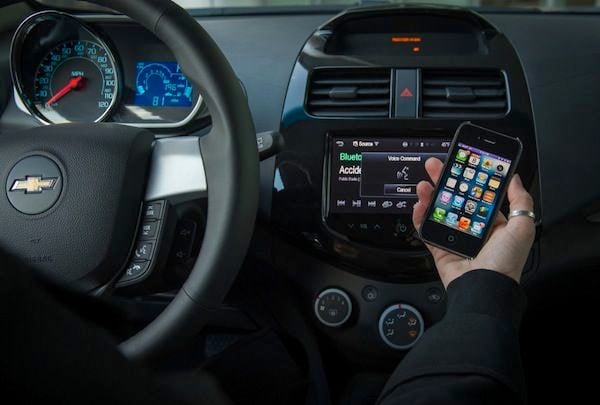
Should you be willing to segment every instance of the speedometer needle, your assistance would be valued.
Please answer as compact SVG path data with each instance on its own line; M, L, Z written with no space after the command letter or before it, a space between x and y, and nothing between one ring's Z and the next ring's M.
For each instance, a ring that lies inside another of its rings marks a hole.
M47 107L48 106L54 103L60 99L73 90L77 90L82 88L85 83L85 78L82 76L77 76L70 79L67 85L61 89L52 97L46 102Z

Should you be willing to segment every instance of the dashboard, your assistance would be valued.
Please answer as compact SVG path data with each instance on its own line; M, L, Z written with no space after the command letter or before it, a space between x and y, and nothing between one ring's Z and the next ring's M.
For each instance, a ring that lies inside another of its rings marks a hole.
M600 52L600 32L597 16L532 13L477 13L456 9L405 7L351 10L338 15L329 13L198 16L199 21L221 47L244 85L258 132L278 129L286 143L279 155L261 163L261 226L252 254L288 275L302 298L302 307L329 340L352 361L377 364L394 363L412 343L391 341L382 328L389 316L404 310L417 322L402 333L420 333L443 317L446 300L430 257L415 236L410 219L415 183L426 177L421 163L429 156L443 158L456 128L465 120L521 138L525 153L517 170L536 201L536 212L541 219L536 243L524 276L525 286L576 267L598 262L600 192L589 183L600 169L597 157L600 98L600 77L597 72ZM115 16L77 16L76 36L62 34L54 41L40 41L40 52L23 52L19 76L24 88L9 100L0 121L0 131L45 122L27 101L36 100L31 88L39 66L55 69L43 59L55 48L75 50L75 45L64 47L65 41L91 41L111 54L119 80L118 90L106 87L117 99L103 120L145 126L159 133L171 129L190 134L208 124L199 91L193 85L190 93L171 53L155 37L131 22ZM173 86L183 89L183 96L165 101L159 96ZM78 76L74 68L55 85L58 91ZM6 55L14 31L2 37ZM75 88L67 97L84 95ZM157 90L151 82L164 79ZM157 93L160 105L153 105Z
M198 89L188 80L169 50L149 32L135 25L82 19L58 11L42 11L27 18L16 31L11 48L11 69L16 99L20 108L44 124L75 122L96 122L105 121L165 130L178 128L184 126L197 116L202 106L202 98Z
M429 156L444 160L455 131L462 122L471 121L494 130L519 137L524 145L524 154L517 170L538 201L539 185L535 180L538 166L536 140L529 94L522 67L514 49L505 36L484 19L472 12L455 9L384 8L349 10L316 29L305 44L294 65L282 112L280 130L287 144L275 163L275 189L273 197L273 220L284 235L319 248L321 252L349 270L393 280L430 281L436 279L436 272L412 225L412 206L416 201L416 183L428 179L423 164Z
M423 165L430 156L445 160L455 131L465 120L519 138L523 144L523 155L516 170L537 202L536 211L541 214L538 151L530 93L520 58L508 38L485 18L470 11L458 9L407 7L378 7L345 11L317 27L305 42L294 63L283 103L279 129L285 140L285 146L274 162L274 181L271 214L272 225L277 233L273 255L275 261L306 289L306 301L314 300L314 317L324 334L349 351L348 355L366 362L399 357L418 340L426 327L442 318L444 311L444 294L433 262L412 224L412 207L416 201L416 184L422 180L429 180ZM525 268L526 274L537 267L537 244ZM306 260L305 255L319 260Z

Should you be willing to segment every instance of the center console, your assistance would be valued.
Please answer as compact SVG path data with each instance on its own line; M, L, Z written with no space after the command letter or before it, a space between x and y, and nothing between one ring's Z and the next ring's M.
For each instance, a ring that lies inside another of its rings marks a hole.
M409 224L413 205L417 202L416 187L421 180L430 180L425 170L425 161L431 157L445 161L450 143L450 139L435 137L388 137L328 135L324 174L324 184L322 205L324 222L329 230L356 242L377 246L399 249L409 249L422 248L420 241L415 237Z
M282 113L280 131L286 143L275 164L271 222L281 238L350 272L369 277L412 282L437 279L431 258L412 225L412 208L416 201L416 184L428 179L423 163L431 156L444 160L456 129L466 121L520 138L525 148L517 171L535 198L539 192L535 133L528 89L519 59L508 39L480 16L470 11L456 8L383 6L348 10L319 27L303 46L291 74Z
M348 10L319 27L305 43L292 70L282 114L280 130L286 142L275 163L271 224L276 235L273 239L273 263L297 283L306 309L324 335L332 339L348 361L379 366L387 361L394 364L402 353L418 341L424 330L442 318L445 310L445 294L429 252L417 236L411 220L418 182L429 179L423 165L429 157L445 160L455 131L465 120L521 139L524 151L517 170L535 201L539 201L538 165L534 125L528 89L519 59L508 39L482 17L465 9L434 7L388 6ZM524 271L535 266L531 260Z

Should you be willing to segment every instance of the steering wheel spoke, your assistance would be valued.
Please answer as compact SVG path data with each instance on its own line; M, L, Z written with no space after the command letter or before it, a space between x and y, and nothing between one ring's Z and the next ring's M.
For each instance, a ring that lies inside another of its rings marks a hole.
M147 202L159 200L168 200L174 203L180 203L205 197L207 196L207 184L203 160L200 150L199 138L195 136L183 137L165 138L155 141L152 154L150 172L144 200Z
M142 288L156 278L154 273L164 265L169 255L169 230L173 230L175 220L170 218L171 206L207 197L207 184L203 159L200 150L199 138L194 136L157 139L154 143L141 216L136 238L128 264L116 280L115 288ZM180 240L175 240L176 248L172 254L178 259L180 254L188 258L192 242L183 246ZM187 228L183 230L192 233Z
M123 13L149 30L168 46L186 75L201 91L211 116L213 131L202 137L186 137L155 140L152 134L144 130L112 124L50 125L3 137L0 152L0 170L5 176L4 192L0 194L0 212L3 218L0 241L3 247L58 283L79 287L88 292L95 291L111 282L126 263L142 263L161 258L160 236L141 238L138 226L158 221L161 230L168 222L168 205L207 197L207 214L202 248L184 285L163 312L146 327L121 344L122 353L132 359L150 361L180 346L183 340L195 336L205 323L209 312L221 305L242 264L252 236L258 203L259 183L257 140L247 99L231 66L211 37L186 10L169 0L88 0ZM146 204L163 201L163 218L138 220L142 200ZM271 139L263 137L259 143L266 150L273 151Z

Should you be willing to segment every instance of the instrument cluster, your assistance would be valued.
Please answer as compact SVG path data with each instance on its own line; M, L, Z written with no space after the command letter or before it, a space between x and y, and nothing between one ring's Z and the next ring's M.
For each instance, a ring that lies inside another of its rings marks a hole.
M114 21L89 22L62 12L45 11L31 16L22 23L15 33L11 48L11 70L18 106L45 124L110 121L150 128L179 128L189 123L201 111L202 99L197 88L189 81L167 47L150 33L141 27Z

